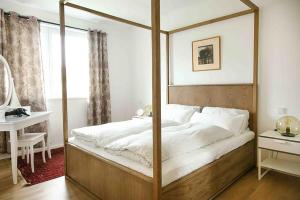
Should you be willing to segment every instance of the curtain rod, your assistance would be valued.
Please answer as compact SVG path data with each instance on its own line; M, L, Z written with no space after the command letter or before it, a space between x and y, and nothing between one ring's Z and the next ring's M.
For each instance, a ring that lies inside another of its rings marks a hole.
M48 24L60 26L60 24L56 23L43 20L39 19L36 20L39 22ZM85 31L87 32L89 30L85 29L71 26L67 26L67 24L65 27L78 30ZM18 15L18 17L26 19L29 19L29 16ZM10 13L8 12L4 12L5 15L10 15Z

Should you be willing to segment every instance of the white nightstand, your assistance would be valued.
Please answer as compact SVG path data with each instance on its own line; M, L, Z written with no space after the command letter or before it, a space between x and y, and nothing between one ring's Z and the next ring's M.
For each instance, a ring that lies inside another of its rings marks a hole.
M258 164L258 179L260 180L268 171L273 170L284 173L296 176L300 176L300 163L296 163L296 162L278 159L277 156L273 156L273 152L279 152L296 155L300 156L300 134L295 137L287 137L281 136L279 132L273 131L268 131L263 133L258 136L258 148L257 152L258 156L257 157L258 161L257 166ZM261 150L268 150L268 155L266 159L262 160L261 155ZM267 169L261 174L261 168Z

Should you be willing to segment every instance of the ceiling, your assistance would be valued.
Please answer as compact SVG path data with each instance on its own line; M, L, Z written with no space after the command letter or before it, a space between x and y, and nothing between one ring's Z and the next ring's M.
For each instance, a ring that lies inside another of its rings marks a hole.
M247 9L249 8L238 0L161 0L161 28L164 30L169 30L217 17L218 17ZM70 0L69 2L113 15L150 26L151 20L151 0ZM10 0L16 3L50 12L58 13L58 4L59 0ZM76 9L68 8L66 10L66 15L82 19L94 21L101 21L105 19L99 17ZM258 1L273 1L271 0L255 0L255 4Z

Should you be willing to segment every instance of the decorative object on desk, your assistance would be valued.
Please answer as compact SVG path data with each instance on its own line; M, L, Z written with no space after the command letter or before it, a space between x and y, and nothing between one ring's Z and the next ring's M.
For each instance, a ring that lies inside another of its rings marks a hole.
M25 109L27 114L30 115L31 115L31 106L22 106L23 109Z
M26 109L22 108L16 108L18 109L13 109L10 111L5 112L5 117L10 116L15 116L19 117L26 116L31 116L27 113Z
M300 133L300 123L298 119L292 116L284 116L277 120L276 125L276 130L283 136L291 137L295 137L296 135Z
M20 103L16 94L15 88L9 65L6 60L1 54L0 57L0 66L2 63L6 71L6 76L0 78L7 78L7 95L3 104L4 105L0 105L0 110L6 110L10 108L19 108L21 107Z
M215 70L221 69L220 68L220 36L215 37L201 40L195 41L192 42L192 55L193 55L192 59L193 67L193 71Z

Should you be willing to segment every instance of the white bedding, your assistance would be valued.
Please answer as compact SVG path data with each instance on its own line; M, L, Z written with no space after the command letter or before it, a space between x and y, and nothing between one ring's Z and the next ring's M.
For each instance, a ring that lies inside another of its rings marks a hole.
M230 137L234 135L233 133L227 130L220 127L201 123L188 123L179 126L167 127L162 129L162 160L163 162L171 158L181 154L190 152L196 149L212 144L216 142ZM139 162L144 165L148 167L152 167L153 156L152 151L153 153L152 142L153 144L152 135L152 130L148 130L138 134L133 135L126 137L124 137L109 144L103 148L113 154L122 156L133 160Z
M165 186L174 181L184 176L205 165L212 162L217 159L231 151L243 145L254 138L254 133L250 131L246 131L240 135L231 137L207 146L190 152L181 154L166 161L162 165L162 185ZM149 168L137 162L121 156L111 154L106 151L102 148L98 148L94 147L92 143L74 138L70 138L69 141L71 143L79 146L89 151L97 154L105 158L115 162L139 172L147 176L152 177L152 168Z
M137 134L149 129L151 129L152 125L152 118L148 118L140 119L136 119L125 121L109 123L101 125L85 127L71 130L71 135L78 139L91 143L95 146L102 147L118 139L131 135ZM174 121L166 120L162 120L162 127L175 126L181 124Z

